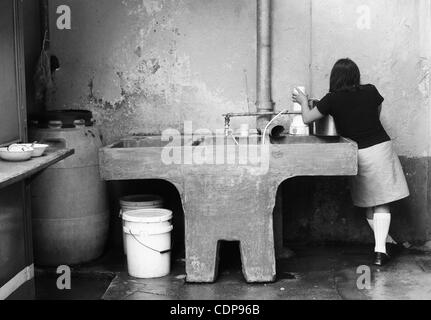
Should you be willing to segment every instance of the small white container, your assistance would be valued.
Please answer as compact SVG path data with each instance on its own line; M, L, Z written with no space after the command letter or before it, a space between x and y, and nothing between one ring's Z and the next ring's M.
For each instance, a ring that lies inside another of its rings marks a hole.
M242 124L240 127L239 131L239 135L242 137L248 137L250 133L250 129L249 124Z
M127 250L127 256L128 272L130 276L137 278L157 278L166 276L170 273L171 253L171 232L173 228L171 221L172 217L172 211L165 209L144 209L130 211L123 213L123 218L124 222L123 227Z
M298 115L300 116L295 116L290 127L289 132L292 135L303 135L307 136L310 134L310 130L308 125L306 125L303 121L302 116Z

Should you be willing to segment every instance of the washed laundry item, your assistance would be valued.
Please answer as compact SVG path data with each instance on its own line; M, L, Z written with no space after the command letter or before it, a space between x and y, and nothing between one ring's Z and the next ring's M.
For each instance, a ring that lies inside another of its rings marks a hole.
M40 56L37 65L33 80L35 88L35 98L36 104L45 107L50 104L50 99L52 98L55 88L51 63L52 60L48 49L47 48L48 39L47 38L47 34L46 32Z

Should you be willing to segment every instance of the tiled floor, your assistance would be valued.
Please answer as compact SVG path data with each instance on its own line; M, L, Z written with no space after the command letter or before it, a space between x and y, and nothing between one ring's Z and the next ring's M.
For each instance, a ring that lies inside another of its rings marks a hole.
M164 278L143 280L130 278L127 274L123 256L109 255L93 264L73 269L72 290L67 293L55 291L55 278L50 279L46 270L38 272L37 289L39 299L95 299L118 300L122 299L133 300L162 300L166 299L193 300L197 299L212 300L241 299L239 300L308 299L314 300L330 299L431 299L431 254L409 251L405 251L394 259L391 264L383 268L378 268L371 266L372 257L369 246L343 246L295 247L296 257L286 260L279 260L277 264L278 281L270 284L246 284L242 276L239 258L235 251L223 255L219 278L215 284L185 284L184 260L177 260L170 276ZM371 275L371 289L360 290L357 286L358 276L358 267L370 265Z

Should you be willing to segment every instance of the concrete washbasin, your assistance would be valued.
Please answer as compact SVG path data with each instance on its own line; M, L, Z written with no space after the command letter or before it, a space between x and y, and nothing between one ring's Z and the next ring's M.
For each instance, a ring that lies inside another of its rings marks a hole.
M256 144L261 144L261 136L239 137L235 137L231 136L227 137L223 135L205 135L181 136L166 138L159 135L155 135L153 136L133 136L124 138L119 142L112 145L112 149L142 148L152 148L177 147L198 147L220 145L233 145Z
M125 137L119 142L112 145L112 149L143 148L163 148L173 143L173 139L166 139L160 135L137 135L135 136ZM179 146L191 146L195 145L200 144L200 137L186 136L182 135L175 138L175 144Z
M100 150L100 167L101 177L105 180L146 180L159 179L168 181L178 189L184 209L187 282L197 283L204 282L214 282L217 277L217 260L219 241L239 241L244 275L247 282L272 282L276 277L274 239L281 239L280 230L274 230L274 220L280 221L281 217L273 216L277 189L283 181L298 176L352 176L357 174L357 159L358 149L356 143L344 138L325 138L310 136L284 136L261 147L260 137L237 139L238 145L231 137L198 135L196 136L180 136L174 139L164 139L160 136L139 136L127 137ZM248 149L246 155L257 150L253 160L260 160L259 164L244 162L235 156L243 153L244 149ZM201 160L211 160L212 151L218 155L222 151L221 161L196 161L195 156ZM260 157L259 151L266 157Z
M185 136L176 137L174 143L173 139L166 139L159 135L150 135L146 136L142 135L140 136L133 136L124 138L119 142L111 146L112 149L143 148L163 148L169 146L176 146L180 147L189 146L195 147L202 146L227 145L242 145L246 144L253 145L257 145L262 143L262 137L259 135L253 135L248 137L232 136L205 136L201 135ZM266 141L273 145L300 144L318 144L339 143L343 141L343 138L337 137L298 136L290 135L286 134L274 139L267 137Z
M283 135L282 135L280 138L276 139L271 139L271 144L279 145L292 144L322 144L339 143L343 142L343 138L339 137L328 137L306 136Z

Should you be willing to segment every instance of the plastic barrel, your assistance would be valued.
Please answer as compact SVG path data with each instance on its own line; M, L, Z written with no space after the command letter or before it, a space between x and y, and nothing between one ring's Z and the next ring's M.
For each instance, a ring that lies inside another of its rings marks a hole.
M34 250L35 264L45 266L73 265L91 261L101 256L104 250L108 235L109 223L109 211L107 201L106 183L100 179L98 151L102 144L97 128L92 127L64 129L33 129L30 133L30 140L45 143L53 147L71 148L75 149L75 154L47 169L35 177L31 184Z

